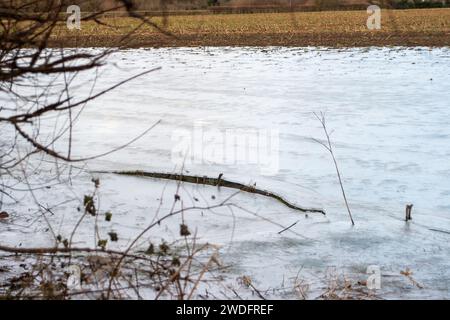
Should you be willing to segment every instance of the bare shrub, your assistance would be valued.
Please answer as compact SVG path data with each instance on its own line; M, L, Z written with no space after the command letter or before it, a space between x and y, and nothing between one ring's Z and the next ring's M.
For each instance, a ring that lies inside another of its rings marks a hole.
M152 69L122 80L98 93L92 88L87 97L81 97L73 86L74 78L95 73L98 68L104 65L108 56L124 45L139 27L122 37L115 45L108 49L87 50L50 48L49 41L56 30L64 29L66 8L75 1L49 0L41 1L25 0L21 1L2 1L0 5L0 27L2 31L0 41L0 132L0 209L17 205L34 207L36 211L35 221L43 221L53 238L53 243L47 247L8 246L0 242L2 261L11 261L0 276L0 297L23 299L117 298L192 298L200 283L215 269L220 268L216 250L207 244L198 244L195 237L186 232L186 225L181 236L182 242L169 244L163 242L145 250L136 246L139 240L162 221L196 208L175 209L175 201L171 211L154 221L135 237L125 250L109 250L109 243L117 241L121 235L112 231L101 235L98 225L101 216L107 221L114 219L111 212L100 209L98 192L100 185L99 177L92 177L93 189L80 199L73 191L72 180L77 174L89 175L85 167L89 161L124 148L150 131L157 123L152 125L126 144L104 153L82 158L72 154L73 126L83 109L93 100L130 81L156 70ZM40 199L38 193L56 187L64 188L75 195L63 203L79 203L78 211L71 213L78 219L70 234L60 235L47 217L54 214L55 208ZM148 25L169 36L168 32L135 11L135 2L131 0L116 0L106 6L88 7L94 11L82 16L82 21L93 21L101 25L102 14L117 10L127 11L128 15L140 21L140 26ZM94 246L79 247L72 241L86 219L95 226ZM82 6L92 4L92 0L75 2ZM4 217L10 220L15 218L5 211Z

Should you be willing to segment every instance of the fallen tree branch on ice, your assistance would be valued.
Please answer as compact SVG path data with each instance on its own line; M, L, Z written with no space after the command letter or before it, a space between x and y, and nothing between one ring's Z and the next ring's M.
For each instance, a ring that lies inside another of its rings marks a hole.
M12 247L0 245L0 251L18 254L46 254L69 253L75 252L86 253L97 253L108 254L123 255L123 252L119 251L98 249L94 248L90 248L86 247L87 248L69 247L44 247L34 248ZM136 255L129 255L128 257L138 258L140 259L143 257Z
M280 202L289 208L303 212L318 213L325 215L326 213L323 209L311 208L305 208L292 204L280 196L270 191L258 189L254 186L251 186L223 179L221 175L217 178L193 176L187 175L164 173L137 171L95 171L98 173L109 173L132 176L156 178L157 179L166 179L191 183L207 185L237 189L245 192L257 194L272 198Z

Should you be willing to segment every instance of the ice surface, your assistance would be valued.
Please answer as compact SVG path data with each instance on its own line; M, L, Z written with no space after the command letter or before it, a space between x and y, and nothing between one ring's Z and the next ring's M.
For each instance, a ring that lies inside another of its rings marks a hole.
M101 81L96 82L94 91L98 91L140 72L160 66L161 70L147 74L90 103L83 111L74 128L73 156L82 157L102 153L129 141L157 121L162 120L151 132L127 148L88 164L89 170L140 170L170 172L182 170L173 160L172 153L178 142L173 137L181 131L194 134L198 126L209 132L265 130L277 134L278 144L272 154L279 170L267 176L259 163L185 162L185 173L217 177L220 172L229 180L253 184L275 192L302 206L324 207L328 217L312 214L306 217L271 199L249 194L240 194L232 201L252 212L222 208L210 212L195 210L184 217L191 228L196 228L200 240L222 245L222 259L233 266L227 275L231 279L248 274L260 289L278 288L298 273L315 288L308 297L313 298L326 286L323 276L330 267L362 280L369 265L380 265L383 274L381 296L387 298L450 298L450 214L450 49L406 48L330 49L323 48L185 48L125 50L114 54L99 72ZM164 190L163 210L169 210L175 191L175 182L102 174L101 179L102 209L110 208L115 213L113 227L121 236L118 246L124 245L151 220ZM40 220L33 224L33 212L21 217L18 207L11 207L16 225L0 224L3 243L28 245L45 244L51 237L38 235L45 227ZM311 139L324 139L323 131L313 112L326 112L326 118L356 225L351 227L342 198L331 158L324 148ZM217 203L231 194L231 190L185 184L180 194L187 207L194 196L204 205ZM77 217L66 217L77 204L69 203L59 209L51 219L58 226L64 217L60 232L69 232ZM162 225L149 239L176 238L180 219L176 218ZM89 94L94 73L73 82L81 96ZM80 195L91 187L87 176L74 177L72 190ZM54 191L39 195L52 204L64 201L64 194ZM414 279L425 288L419 289L399 272L407 268L412 269ZM412 222L404 223L404 208L407 203L414 203ZM93 233L87 222L82 226L78 241ZM297 221L296 225L279 236L278 231ZM284 297L282 293L271 291L273 297ZM206 143L210 148L217 141L211 140ZM295 297L291 291L286 297Z

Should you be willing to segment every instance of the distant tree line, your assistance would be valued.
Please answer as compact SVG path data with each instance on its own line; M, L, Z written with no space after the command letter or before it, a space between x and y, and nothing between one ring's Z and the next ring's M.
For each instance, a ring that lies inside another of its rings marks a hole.
M294 7L301 9L302 7L323 10L327 10L351 8L355 9L362 8L371 4L375 4L379 5L383 8L406 9L419 8L437 8L450 7L450 0L132 0L132 10L139 11L155 11L166 10L170 11L183 10L193 10L223 7L231 7L235 8L244 7L257 7L268 6L276 8ZM120 1L116 0L72 0L71 3L80 5L82 11L87 12L97 12L103 10L110 10L117 7ZM45 10L45 1L35 1L34 10L39 11ZM26 0L9 0L16 3L26 2L30 2Z
M395 0L392 4L394 8L399 9L403 9L424 8L439 8L450 7L450 1L446 0Z

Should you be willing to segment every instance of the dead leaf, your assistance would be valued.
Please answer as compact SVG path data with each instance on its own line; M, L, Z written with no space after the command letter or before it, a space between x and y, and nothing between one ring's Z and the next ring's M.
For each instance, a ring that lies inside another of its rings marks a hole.
M9 218L9 214L7 212L3 211L1 212L0 213L0 219L4 219Z

